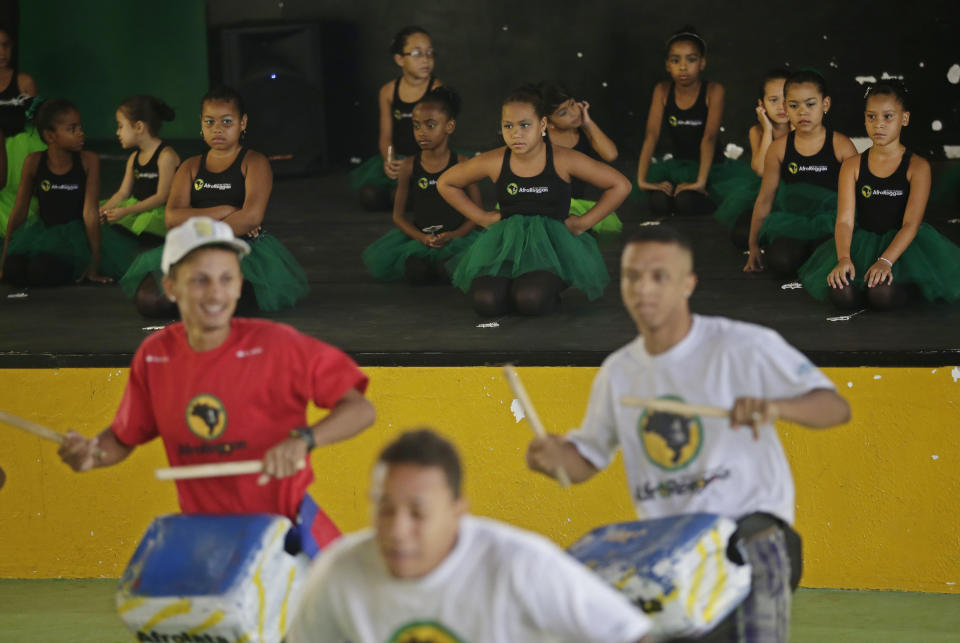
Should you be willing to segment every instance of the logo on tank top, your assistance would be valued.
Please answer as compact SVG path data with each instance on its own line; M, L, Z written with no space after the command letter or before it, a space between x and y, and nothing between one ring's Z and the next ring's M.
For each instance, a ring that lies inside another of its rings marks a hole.
M662 470L673 471L685 468L698 456L703 443L703 425L699 416L687 417L664 412L644 410L638 421L637 431L640 441L649 460ZM683 400L675 396L665 396L661 399Z
M405 118L412 118L412 113L403 113L398 109L394 109L393 114L393 118L396 120L401 120Z
M433 621L421 621L402 625L389 639L389 643L462 643L462 639L440 623Z
M80 189L80 184L58 184L52 183L48 180L43 180L40 184L40 189L45 192L48 192L52 190L57 191L75 191Z
M868 199L874 196L899 197L905 194L904 190L898 189L892 189L874 190L870 185L865 185L861 188L860 192L863 197Z
M508 194L512 196L517 194L519 189L516 183L511 182L506 186L506 190Z
M675 115L668 116L668 124L673 127L682 126L689 126L698 127L704 124L702 120L678 120Z
M158 173L154 172L142 172L138 169L135 168L133 171L133 175L135 180L144 179L153 179L158 178Z
M205 182L201 178L197 178L194 182L193 186L195 191L197 191L201 190L204 186Z
M795 175L799 171L799 167L797 163L793 162L790 162L787 167L789 173Z
M506 191L509 195L514 196L518 194L543 194L549 192L549 186L542 186L520 187L515 183L511 182L506 187Z
M806 165L804 166L798 165L795 161L788 164L787 168L790 174L796 174L800 172L806 172L821 173L829 171L828 165Z
M202 178L197 178L194 182L193 186L195 191L199 191L203 189L208 189L224 191L230 190L232 187L232 183L206 183Z
M421 177L418 181L417 185L421 189L426 189L430 186L432 182L427 179L427 177Z
M205 440L212 440L221 436L224 432L227 425L227 415L223 403L215 396L211 394L200 394L191 399L186 408L185 417L188 427L193 434Z

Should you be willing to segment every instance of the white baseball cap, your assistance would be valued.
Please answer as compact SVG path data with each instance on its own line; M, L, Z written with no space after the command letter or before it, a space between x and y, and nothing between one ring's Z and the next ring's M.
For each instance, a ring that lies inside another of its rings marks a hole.
M241 257L250 253L250 247L246 242L235 237L229 225L206 216L197 216L189 219L185 222L167 233L162 253L161 266L164 275L168 274L171 266L177 263L195 249L208 245L224 245L236 250Z

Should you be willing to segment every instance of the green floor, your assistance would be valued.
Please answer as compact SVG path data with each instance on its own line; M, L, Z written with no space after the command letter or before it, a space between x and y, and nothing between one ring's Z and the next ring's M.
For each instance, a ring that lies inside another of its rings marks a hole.
M960 595L926 594L891 592L860 592L800 589L794 600L791 642L796 643L917 643L960 642ZM127 643L133 640L113 611L113 594L116 584L114 580L91 580L73 581L39 580L34 581L0 580L0 643L13 643L68 641L74 643Z

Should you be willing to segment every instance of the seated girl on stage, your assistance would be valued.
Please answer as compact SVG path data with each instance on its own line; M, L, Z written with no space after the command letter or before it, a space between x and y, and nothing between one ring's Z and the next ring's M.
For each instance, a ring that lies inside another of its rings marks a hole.
M397 227L369 246L363 253L363 261L377 281L396 281L406 278L411 284L450 283L444 264L452 257L468 248L479 236L473 223L444 201L437 191L437 179L447 169L468 159L449 149L449 136L454 132L460 107L460 96L448 87L439 87L427 93L413 109L412 124L420 151L401 162L392 220ZM468 189L470 199L479 206L481 202L479 188L472 184Z
M786 106L793 130L771 144L765 162L762 184L753 209L749 237L749 255L744 272L762 271L767 266L780 277L791 277L820 242L832 234L836 215L836 193L840 167L845 160L856 155L856 150L849 138L824 124L824 117L832 105L823 76L812 70L802 70L790 76L784 86ZM765 257L761 257L761 245L767 246Z
M471 296L475 310L483 316L504 315L512 307L522 314L537 315L548 313L559 305L559 292L568 285L579 288L591 299L598 298L610 279L594 238L584 233L622 203L630 191L629 181L613 168L573 150L551 144L546 137L547 121L537 90L523 87L506 98L502 107L501 130L506 146L483 153L447 170L438 181L439 194L465 216L488 230L466 252L449 263L453 284ZM571 178L578 178L604 191L596 205L581 217L569 215ZM485 178L495 181L500 211L486 212L466 195L465 188Z
M910 152L900 141L901 130L910 121L905 89L897 83L883 83L868 90L865 109L865 128L873 143L870 149L845 161L840 172L838 208L834 239L821 245L799 271L803 285L817 300L829 299L840 308L854 308L866 303L874 308L889 309L904 305L913 291L919 290L927 300L943 299L954 301L960 299L960 249L923 221L931 185L931 170L928 161Z
M121 185L113 196L100 206L101 222L120 225L137 235L146 235L155 237L158 243L166 233L164 218L164 208L175 171L181 160L174 149L162 141L158 135L162 122L174 120L174 111L163 101L153 96L137 95L124 100L116 112L117 134L123 149L137 148L129 157Z
M669 38L666 44L666 69L671 78L655 85L647 119L646 132L640 155L637 179L638 188L648 191L651 211L655 214L703 214L712 212L716 206L707 195L708 177L716 157L716 142L722 119L724 92L722 84L704 81L700 75L706 65L706 43L693 27L686 27ZM662 128L666 129L673 148L673 158L650 165Z
M728 185L723 187L724 197L714 213L714 218L731 231L731 239L738 248L747 250L752 209L759 191L767 153L773 141L787 135L790 130L790 121L786 111L783 90L786 79L791 75L786 69L774 69L766 73L760 85L760 93L755 110L758 122L749 129L748 134L751 153L750 166L753 173L737 177Z
M418 150L412 127L411 119L413 106L429 91L443 83L433 77L434 61L434 51L430 35L422 28L408 25L395 35L391 48L394 62L401 70L401 75L382 86L378 94L379 118L379 156L372 157L351 172L351 187L360 191L364 207L374 210L388 209L392 203L391 193L397 182L402 160L415 154Z
M291 306L309 292L305 273L296 260L276 238L264 231L262 224L272 186L272 172L266 156L242 145L248 122L242 99L236 91L225 86L210 90L201 101L201 124L204 140L210 148L206 153L185 160L174 176L165 211L166 228L172 229L193 216L207 216L228 223L236 236L250 244L251 252L242 265L245 291L240 303L246 307L254 303L262 311L272 311ZM138 310L146 317L176 317L176 306L164 295L160 285L162 248L158 247L140 255L124 276L120 283L126 294L135 299Z
M579 101L560 83L550 83L540 86L541 97L548 122L548 138L552 144L572 149L592 157L598 157L608 164L614 162L618 155L617 147L592 119L589 112L590 106L587 101ZM571 179L571 214L581 216L592 208L596 201L586 199L586 185L578 179ZM611 213L593 228L599 232L619 232L622 228L622 223L615 213Z
M31 152L46 150L46 145L30 120L35 114L33 105L37 94L37 85L31 75L18 71L12 64L14 53L14 43L11 31L4 25L0 24L0 84L3 88L0 92L0 229L6 229L10 214L14 206L24 160ZM28 211L29 216L36 215L37 201L32 198Z
M102 284L122 275L139 250L136 241L107 228L101 228L97 211L99 184L99 161L95 152L83 151L84 137L80 113L74 105L64 98L44 101L37 111L36 126L47 145L47 150L31 153L24 161L15 204L7 225L0 267L4 279L15 286L49 286L66 284L85 278ZM38 216L27 220L29 203L34 193L38 198Z

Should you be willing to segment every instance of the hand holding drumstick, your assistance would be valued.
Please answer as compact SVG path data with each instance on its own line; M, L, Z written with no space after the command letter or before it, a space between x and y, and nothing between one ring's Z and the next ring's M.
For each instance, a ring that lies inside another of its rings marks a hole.
M679 400L664 398L641 398L625 396L620 399L622 404L643 407L655 412L657 411L689 417L697 415L701 416L729 418L732 428L737 429L742 426L751 426L755 441L759 439L759 430L761 425L774 423L780 416L779 409L775 401L757 398L738 398L734 403L733 408L729 410L719 407L687 403Z

